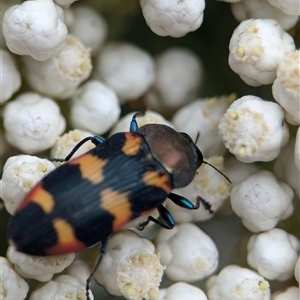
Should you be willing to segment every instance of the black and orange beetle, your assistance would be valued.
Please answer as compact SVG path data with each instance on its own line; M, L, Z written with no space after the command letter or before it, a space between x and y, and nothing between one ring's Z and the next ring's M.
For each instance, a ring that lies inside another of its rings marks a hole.
M157 209L160 217L156 219L150 216L141 224L141 229L152 221L168 229L173 228L175 223L172 216L162 204L167 197L180 207L193 210L198 208L201 201L210 210L209 204L199 197L195 205L185 198L171 192L172 188L179 188L188 185L194 177L197 170L203 162L202 154L190 137L184 133L180 133L165 125L155 124L148 124L138 128L136 120L138 113L132 117L129 132L117 133L105 140L99 136L88 137L79 142L65 159L66 163L56 169L43 178L27 195L18 208L10 223L8 233L18 251L28 254L38 256L57 255L72 252L77 252L100 242L102 246L101 254L97 264L97 267L104 253L107 240L111 234L118 231L126 224L140 216ZM88 140L92 141L96 147L81 156L71 159L74 153ZM93 272L87 281L87 291L92 278Z

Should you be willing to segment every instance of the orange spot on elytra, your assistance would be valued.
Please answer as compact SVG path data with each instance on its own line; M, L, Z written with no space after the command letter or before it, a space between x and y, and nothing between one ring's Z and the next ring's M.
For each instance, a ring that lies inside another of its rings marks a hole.
M71 224L69 224L66 220L62 219L54 219L52 222L55 230L58 236L58 239L57 243L53 246L48 248L47 250L47 254L51 255L55 255L73 252L77 252L85 248L86 248L85 244L76 238L74 230Z
M41 182L35 186L26 196L18 208L18 212L24 209L27 205L31 203L35 203L39 205L43 210L46 214L48 214L52 212L55 204L55 202L51 194L45 190L42 186L42 182Z
M102 182L104 178L103 173L103 169L108 162L108 159L104 160L103 160L97 156L89 154L86 154L81 156L70 161L69 164L78 165L80 169L81 175L84 179L86 179L90 181L94 184L98 184Z
M146 186L154 186L160 188L164 190L168 193L171 191L171 184L169 176L165 174L161 174L155 171L148 171L143 174L143 180Z
M101 191L100 195L101 199L100 208L103 209L108 212L112 215L114 216L113 226L113 230L114 232L118 230L126 224L131 218L132 213L131 208L131 204L129 201L128 196L129 192L123 193L119 193L110 188L108 188Z
M139 152L140 146L143 141L141 137L135 134L129 133L125 133L125 137L126 139L125 143L122 148L122 150L126 155L133 156L137 154Z

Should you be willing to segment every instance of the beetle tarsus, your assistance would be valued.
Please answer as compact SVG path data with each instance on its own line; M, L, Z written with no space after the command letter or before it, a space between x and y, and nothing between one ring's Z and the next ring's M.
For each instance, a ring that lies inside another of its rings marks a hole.
M213 214L214 212L211 208L211 204L201 197L199 196L197 196L197 200L201 202L206 210L208 210L210 214Z

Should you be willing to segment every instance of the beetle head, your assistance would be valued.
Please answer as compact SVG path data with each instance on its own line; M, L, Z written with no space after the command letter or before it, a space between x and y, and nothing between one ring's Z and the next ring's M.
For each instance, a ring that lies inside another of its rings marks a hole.
M197 170L203 162L203 158L202 154L189 135L175 131L175 130L168 126L160 124L148 124L141 127L136 131L140 134L143 135L151 150L151 152L154 158L163 165L170 175L172 179L173 188L183 187L189 184L193 179Z

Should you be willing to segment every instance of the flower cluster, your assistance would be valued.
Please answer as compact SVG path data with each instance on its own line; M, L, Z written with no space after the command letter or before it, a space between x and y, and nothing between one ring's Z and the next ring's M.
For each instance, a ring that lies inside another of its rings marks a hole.
M0 128L2 173L0 185L2 215L14 215L23 198L33 186L60 164L41 157L65 158L81 139L95 135L107 136L127 131L134 112L144 110L145 115L137 117L138 126L153 123L164 124L189 135L201 151L207 164L202 164L189 185L174 191L193 202L200 196L211 205L212 215L203 205L195 211L185 210L166 199L164 205L177 223L172 230L158 229L151 221L142 232L135 229L149 216L158 217L156 210L147 213L110 237L102 260L94 275L95 281L104 287L105 291L93 287L89 292L89 299L113 299L108 294L131 300L234 300L283 300L293 300L299 297L300 243L299 239L300 157L300 52L291 34L299 20L300 11L299 0L224 0L227 4L201 0L80 1L72 0L3 0L1 4L0 75L0 99L2 124ZM0 299L7 300L87 299L85 287L97 259L98 246L78 254L72 252L64 255L39 257L18 252L11 241L7 241L0 258ZM76 157L94 148L94 144L87 142L72 157ZM5 243L6 232L1 228L1 244ZM227 68L224 54L229 49ZM160 282L165 279L164 288L160 288ZM230 38L226 29L232 29Z

